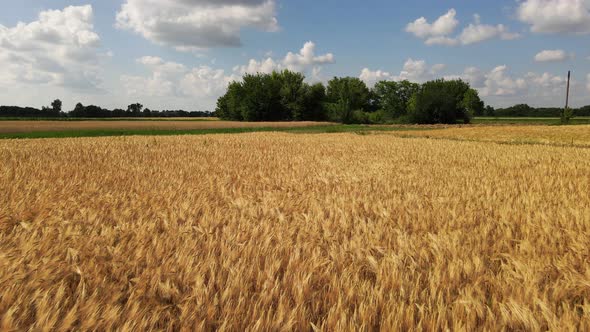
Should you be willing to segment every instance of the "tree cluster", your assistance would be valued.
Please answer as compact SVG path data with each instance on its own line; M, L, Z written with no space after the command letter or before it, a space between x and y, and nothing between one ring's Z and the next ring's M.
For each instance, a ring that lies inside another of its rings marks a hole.
M216 115L223 119L242 121L312 121L327 120L323 107L326 96L325 87L321 84L310 85L304 82L305 77L301 74L285 70L285 71L268 74L244 75L242 82L233 82L229 84L226 94L219 98L217 102Z
M420 123L455 123L460 120L467 124L475 114L483 115L486 109L477 92L466 83L460 80L436 80L421 85L407 81L396 82L390 81L379 81L372 90L361 80L353 77L336 77L329 81L326 87L320 83L312 85L305 83L305 76L286 70L269 74L245 75L242 81L230 83L226 94L219 98L215 115L223 119L242 121L280 121L323 120L347 123L380 123L397 122Z
M38 109L30 107L6 106L0 106L0 117L19 117L42 118L107 118L128 117L132 118L139 117L210 117L214 116L212 112L202 111L166 110L159 111L146 108L141 104L137 103L129 105L126 110L122 109L117 109L111 110L92 105L85 106L79 102L72 111L66 112L62 112L62 102L58 99L51 103L51 107L42 107L42 109Z
M564 111L564 108L545 108L535 108L530 106L526 104L519 104L514 106L506 108L497 109L492 116L505 117L561 117ZM577 116L590 116L590 105L575 109L571 109L572 113Z

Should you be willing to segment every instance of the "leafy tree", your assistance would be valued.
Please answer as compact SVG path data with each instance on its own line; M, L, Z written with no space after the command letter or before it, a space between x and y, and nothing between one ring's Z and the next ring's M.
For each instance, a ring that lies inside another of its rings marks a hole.
M412 95L420 89L420 85L406 80L400 82L390 81L381 81L376 84L373 90L378 106L378 108L383 110L385 116L391 119L398 118L407 114L408 104Z
M55 113L59 114L60 111L61 113L62 107L62 101L58 99L55 99L51 104L52 108Z
M324 102L326 98L326 89L322 83L317 83L310 86L305 84L304 91L303 106L300 114L296 114L294 118L295 120L314 121L321 121L326 120L326 116L325 111Z
M247 121L272 121L283 120L286 112L281 102L281 79L274 73L271 75L261 75L263 74L252 75L248 74L243 77L242 89L243 87L243 98L240 107L243 119Z
M434 81L426 82L419 91L415 93L410 102L409 117L410 122L422 124L432 124L439 123L452 124L456 123L457 119L463 119L465 123L469 123L470 119L470 114L465 108L464 103L465 95L470 89L468 84L460 80L452 80L448 81L442 80L436 80Z
M494 116L496 115L494 107L487 105L485 108L484 115L487 116Z
M336 77L328 82L327 93L327 99L330 104L330 108L334 114L333 117L338 120L344 123L352 123L354 119L352 114L356 110L366 110L369 108L370 98L370 92L365 83L358 78L350 77L338 78Z
M574 117L574 111L572 108L566 107L568 108L563 109L560 115L560 120L561 124L569 124L570 120Z
M480 98L478 92L474 89L469 88L464 95L463 101L463 105L462 105L466 112L471 115L480 116L484 115L484 109L485 111L484 102Z
M280 82L280 102L282 107L279 109L283 112L278 116L283 120L294 120L292 119L302 120L304 111L304 100L307 88L307 85L303 83L305 78L303 74L285 70L279 73L275 72L272 75L273 79Z
M136 103L128 105L127 112L131 113L134 116L138 116L140 115L143 108L143 105L139 103Z
M320 84L310 86L304 82L305 78L303 74L293 72L286 70L281 72L274 72L270 74L248 74L244 76L241 82L233 82L229 84L226 94L220 97L217 102L216 115L223 119L243 121L264 121L315 120L324 119L323 109L323 103L326 95L324 86Z

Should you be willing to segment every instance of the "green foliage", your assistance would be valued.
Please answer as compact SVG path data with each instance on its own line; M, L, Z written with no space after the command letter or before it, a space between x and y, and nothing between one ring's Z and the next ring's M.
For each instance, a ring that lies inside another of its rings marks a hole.
M227 93L218 99L216 115L222 119L244 121L301 121L310 120L314 121L325 120L350 124L354 123L365 124L412 122L419 123L455 123L459 118L469 124L473 115L484 115L484 105L476 90L470 88L468 84L459 80L446 81L442 80L428 82L422 85L406 81L396 82L380 81L370 90L362 80L352 77L334 78L328 82L327 88L320 83L312 85L305 84L305 78L302 74L286 71L268 74L244 75L242 82L232 82L228 87Z
M52 109L55 113L59 114L60 111L61 113L62 107L62 101L58 99L55 99L51 104Z
M420 89L420 85L416 83L412 83L406 80L400 82L390 81L381 81L376 84L373 90L379 108L384 111L384 118L388 120L398 118L407 114L408 104L412 96Z
M408 120L413 123L424 124L434 124L438 123L453 124L457 122L457 119L463 119L464 123L469 123L471 119L471 115L468 109L465 108L465 96L470 89L468 84L460 80L452 80L448 81L442 80L438 80L425 83L419 91L414 94L410 101Z
M370 91L364 82L358 78L350 77L338 78L336 77L328 82L327 95L326 96L332 112L332 118L343 123L354 123L353 111L365 110L370 108Z
M137 116L137 115L141 114L142 108L143 110L143 105L139 103L136 103L128 105L127 112L131 113Z
M496 116L496 112L493 106L488 105L485 107L484 114L484 115L489 117L492 116Z
M570 120L574 117L574 112L572 108L566 107L568 108L563 109L562 113L561 111L560 121L562 125L565 124L569 124Z
M218 99L216 111L216 115L222 119L242 121L288 121L321 120L325 118L323 111L323 102L325 98L325 89L321 83L310 86L304 82L305 78L302 74L286 70L281 72L274 72L270 74L248 74L244 76L241 82L232 82L228 87L226 94Z
M470 88L464 95L462 105L465 110L469 115L474 116L483 116L485 111L485 107L484 103L480 98L478 92L474 89Z

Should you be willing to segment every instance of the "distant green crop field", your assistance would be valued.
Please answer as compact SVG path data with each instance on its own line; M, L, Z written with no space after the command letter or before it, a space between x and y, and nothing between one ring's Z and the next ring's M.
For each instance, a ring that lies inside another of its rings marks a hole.
M231 128L216 128L200 129L180 130L158 129L99 129L77 130L51 131L45 131L14 133L0 133L0 139L20 139L43 138L64 138L87 137L131 136L164 136L187 135L226 134L231 134L255 132L284 132L314 134L317 133L334 133L351 132L366 133L372 131L397 131L430 130L428 128L401 126L379 126L357 125L314 125L316 126L296 127L253 127Z

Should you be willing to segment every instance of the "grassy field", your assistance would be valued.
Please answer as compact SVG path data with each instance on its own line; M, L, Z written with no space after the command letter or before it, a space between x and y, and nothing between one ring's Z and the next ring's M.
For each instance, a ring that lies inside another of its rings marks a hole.
M219 121L210 120L204 121L178 121L174 120L152 121L127 121L123 120L117 121L94 120L82 121L21 121L0 121L0 134L38 133L55 132L66 132L119 131L123 132L140 131L152 132L161 131L183 131L213 129L254 128L282 128L305 127L323 125L323 126L330 125L330 123L316 122L253 122Z
M590 330L590 149L579 147L499 144L484 140L507 141L504 127L433 130L429 133L367 132L309 134L314 132L255 133L190 136L159 136L0 140L0 287L0 330L314 330L337 331L362 330ZM546 144L562 144L575 128L582 133L588 127L556 127L540 139ZM533 126L514 128L513 135L522 135ZM544 135L542 129L525 135ZM425 137L435 132L441 137Z
M277 127L260 127L252 126L220 128L190 129L186 130L180 129L176 130L172 129L101 129L75 130L51 131L39 131L12 133L0 133L0 139L21 139L44 138L65 138L88 137L129 136L173 136L196 135L223 134L233 134L255 132L279 132L302 133L328 133L351 132L366 133L371 132L394 131L404 131L402 132L417 130L421 131L433 129L439 127L417 126L388 126L344 125L315 123L307 126L293 126L285 125ZM264 125L263 122L257 125Z

